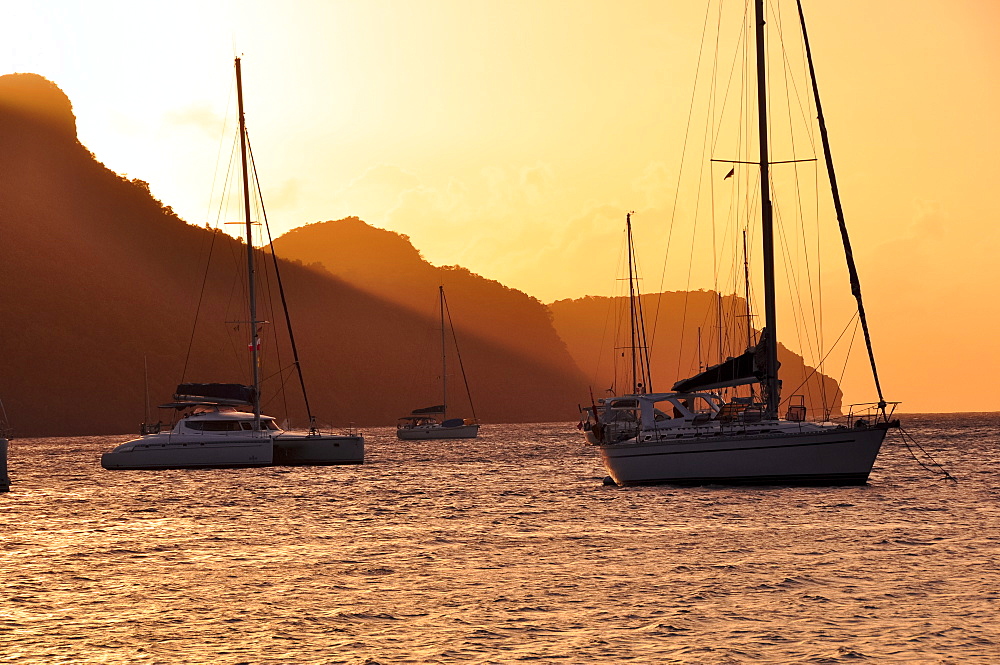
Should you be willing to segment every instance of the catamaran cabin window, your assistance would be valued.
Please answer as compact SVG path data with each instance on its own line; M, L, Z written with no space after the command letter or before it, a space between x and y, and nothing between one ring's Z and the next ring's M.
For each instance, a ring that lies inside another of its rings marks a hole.
M237 421L215 421L208 420L204 421L188 421L186 424L189 429L214 432L227 431L240 431L240 423Z

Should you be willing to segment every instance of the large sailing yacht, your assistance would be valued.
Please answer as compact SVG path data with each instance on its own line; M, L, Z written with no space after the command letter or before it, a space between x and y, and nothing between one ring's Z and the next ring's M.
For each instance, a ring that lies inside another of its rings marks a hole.
M760 167L759 220L762 239L765 323L758 342L742 354L708 368L694 376L676 382L670 392L653 392L636 380L632 393L596 401L584 410L586 439L596 446L612 480L619 485L667 483L688 484L731 483L853 485L866 483L888 429L899 424L891 418L895 405L885 402L877 374L857 275L844 221L803 19L802 32L837 217L846 252L851 283L869 353L878 400L862 417L852 414L845 423L809 422L804 404L787 404L784 414L781 409L775 294L773 213L770 191L764 37L765 21L763 0L755 0L757 100L759 160L753 163ZM719 391L726 388L756 383L761 390L756 396L725 399Z

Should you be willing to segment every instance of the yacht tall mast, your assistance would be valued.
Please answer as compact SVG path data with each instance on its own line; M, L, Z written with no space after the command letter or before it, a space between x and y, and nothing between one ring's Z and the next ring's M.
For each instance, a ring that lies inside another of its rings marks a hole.
M259 363L259 347L255 284L255 268L250 205L250 196L245 123L240 58L236 57L235 61L241 153L243 193L243 199L245 218L249 312L249 323L251 330L250 346L253 383L254 432L260 432Z
M764 29L764 0L755 0L757 87L761 200L761 211L763 258L765 325L762 335L765 340L765 373L764 385L766 404L766 413L769 418L777 418L780 397L779 392L777 349L774 259L773 216L769 187L769 168L766 93L766 76L765 67L766 59Z
M443 285L439 285L439 305L440 313L441 335L442 373L442 392L443 390L442 403L443 407L442 420L447 420L447 379L446 356L446 341L445 318L445 299Z
M744 314L746 322L746 348L750 349L753 345L751 320L750 289L750 275L747 240L747 233L744 228L743 235L744 290L745 310Z

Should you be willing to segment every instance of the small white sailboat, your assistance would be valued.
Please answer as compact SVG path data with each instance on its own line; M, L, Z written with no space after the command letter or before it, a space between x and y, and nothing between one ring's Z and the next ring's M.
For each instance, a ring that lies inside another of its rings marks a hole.
M584 410L586 440L595 445L613 481L621 486L663 483L688 484L785 484L856 485L866 483L888 429L899 425L891 416L896 405L885 401L878 378L857 275L845 225L803 19L802 32L834 203L848 262L849 275L869 353L878 400L863 417L850 415L846 423L807 422L805 404L789 403L782 417L777 354L773 224L770 193L765 74L763 0L755 0L757 95L760 159L755 163L761 168L758 206L763 249L765 324L757 344L738 357L733 357L673 385L672 392L654 392L637 376L648 375L648 356L643 359L644 342L633 339L633 375L632 393L591 402ZM762 395L725 400L717 391L724 388L759 383ZM629 232L629 254L632 259L631 236ZM634 277L630 264L630 286Z
M446 337L446 314L450 325L450 314L448 310L443 286L439 286L439 303L441 327L442 404L416 409L406 416L400 418L397 427L397 437L402 440L429 440L474 438L478 436L480 426L476 421L467 379L465 383L466 391L473 414L473 419L455 418L448 418L447 346ZM456 338L455 347L464 380L465 375ZM451 325L452 332L454 338L454 329Z
M231 468L279 465L321 465L362 464L364 459L364 438L359 434L351 433L342 435L322 433L317 429L306 398L306 408L309 413L310 430L301 432L286 432L277 425L274 418L260 413L260 376L258 327L262 322L257 315L255 249L252 243L247 139L243 103L240 58L235 59L242 166L243 200L246 233L249 327L251 338L248 343L253 385L225 383L184 383L178 386L172 402L160 406L185 412L169 431L161 431L159 424L151 426L143 425L140 438L128 441L101 456L101 464L106 469ZM298 356L289 324L290 341L304 391Z

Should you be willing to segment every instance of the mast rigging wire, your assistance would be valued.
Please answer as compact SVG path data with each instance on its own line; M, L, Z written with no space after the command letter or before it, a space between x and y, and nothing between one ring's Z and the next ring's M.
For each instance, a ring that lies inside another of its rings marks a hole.
M452 319L446 297L442 288L442 301L455 347L461 373L470 405L470 409L474 420L478 420L475 410L474 403L464 367L464 365L458 344L456 331Z
M879 400L879 405L883 418L887 420L886 405L878 374L867 318L865 313L859 278L847 229L835 173L826 125L815 75L814 67L801 4L801 0L796 0L801 26L806 55L808 62L823 148L836 212L846 256L852 292L856 299L860 319L868 353L874 381Z
M262 198L260 204L264 227L266 231L278 288L293 356L293 364L296 368L311 431L315 431L315 419L309 401L300 360L294 336L290 315L285 295L278 262ZM257 170L253 168L254 178L258 193L260 193L260 185ZM248 151L253 163L252 151L249 147L249 137L248 139Z

